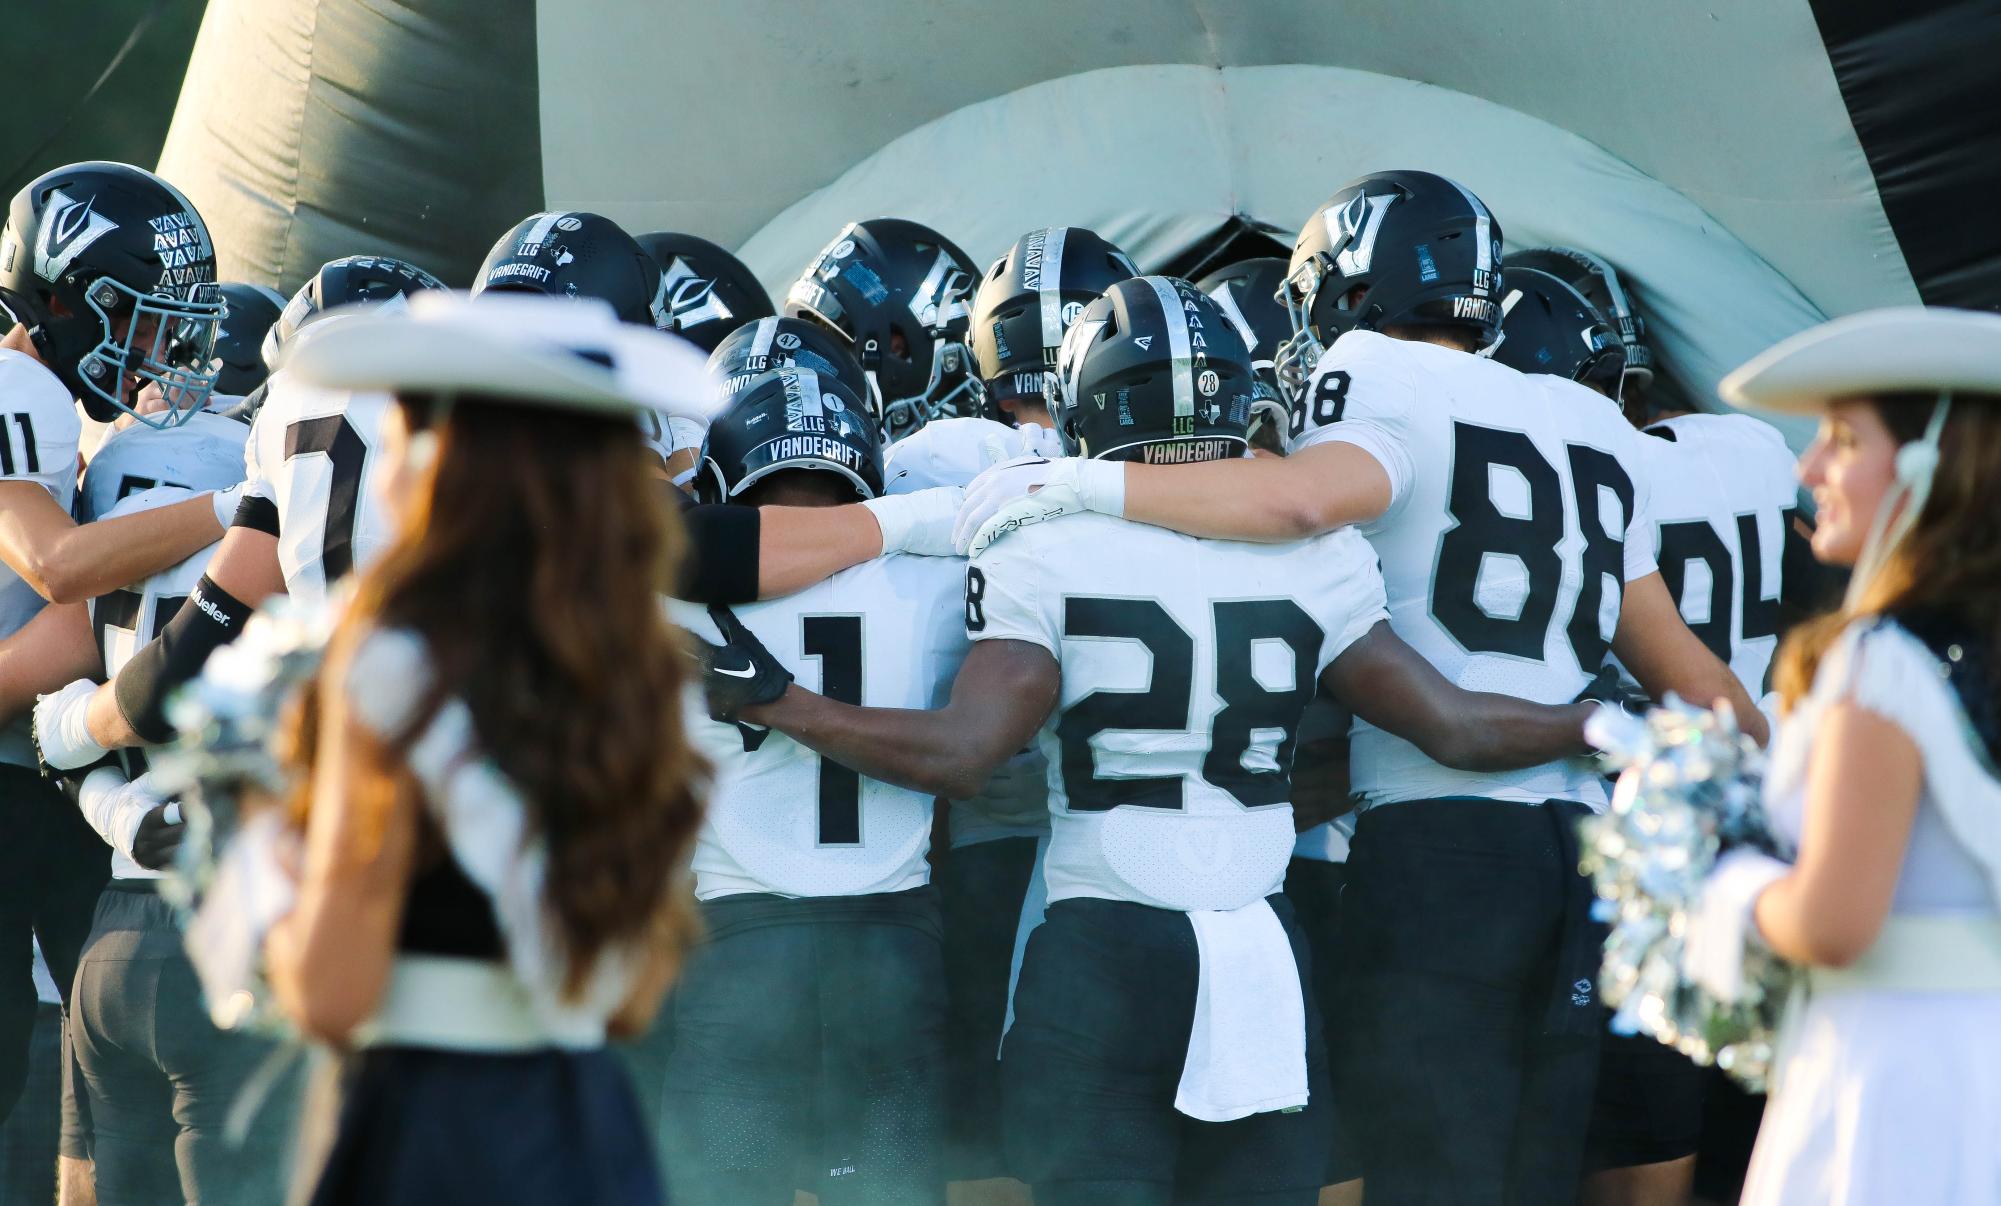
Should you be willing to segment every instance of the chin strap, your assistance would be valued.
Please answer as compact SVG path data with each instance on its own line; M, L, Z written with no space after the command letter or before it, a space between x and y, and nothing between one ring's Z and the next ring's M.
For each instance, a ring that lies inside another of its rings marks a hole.
M1843 607L1852 612L1857 609L1870 584L1914 524L1928 499L1939 456L1939 441L1953 400L1950 391L1940 393L1922 437L1899 448L1895 460L1896 481L1877 509L1852 574Z

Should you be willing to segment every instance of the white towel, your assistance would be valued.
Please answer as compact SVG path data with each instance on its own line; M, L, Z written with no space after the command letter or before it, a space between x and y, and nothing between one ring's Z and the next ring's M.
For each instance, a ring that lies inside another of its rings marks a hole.
M1308 1101L1305 1010L1299 970L1283 926L1266 900L1233 910L1189 912L1199 951L1199 978L1188 1050L1174 1107L1189 1117L1208 1122L1228 1122L1259 1113L1303 1107Z

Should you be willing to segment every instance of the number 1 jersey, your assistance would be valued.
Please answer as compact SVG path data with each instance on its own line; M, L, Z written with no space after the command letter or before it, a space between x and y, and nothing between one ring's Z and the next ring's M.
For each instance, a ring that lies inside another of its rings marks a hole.
M1374 554L1358 535L1344 529L1291 545L1206 540L1095 514L1025 528L986 550L967 570L966 622L973 639L1026 641L1050 650L1061 666L1060 698L1037 739L1047 759L1052 835L1045 866L1050 901L1093 896L1182 911L1236 909L1279 890L1294 844L1290 775L1300 719L1323 669L1386 615Z
M693 861L699 899L756 891L803 898L905 891L928 882L927 854L934 807L933 796L865 778L778 733L709 720L698 699L688 710L689 735L717 772ZM732 610L801 685L837 701L873 707L927 709L942 706L968 647L959 599L965 564L960 559L893 555L852 567L791 596L736 606ZM712 641L719 638L705 608L681 601L669 602L673 622Z
M278 555L287 590L294 597L313 604L324 600L328 587L385 551L394 536L393 523L378 501L372 478L379 468L382 422L393 402L387 394L325 390L300 384L281 373L270 378L265 402L257 414L245 452L245 471L253 492L272 501L279 515Z
M1401 637L1460 687L1552 705L1571 701L1603 664L1618 622L1624 584L1656 571L1643 436L1628 424L1615 403L1579 384L1553 376L1522 374L1495 361L1439 346L1355 331L1342 335L1320 360L1294 421L1293 453L1329 441L1350 443L1372 454L1390 479L1393 499L1382 517L1361 529L1380 558L1392 626ZM1573 759L1510 772L1467 772L1441 766L1406 741L1357 719L1352 738L1352 783L1365 805L1464 795L1525 802L1566 799L1602 808L1606 798L1601 777L1589 760Z

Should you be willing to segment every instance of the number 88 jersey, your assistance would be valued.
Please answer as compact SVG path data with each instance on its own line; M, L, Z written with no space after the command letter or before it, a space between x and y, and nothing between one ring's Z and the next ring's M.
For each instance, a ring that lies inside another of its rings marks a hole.
M1629 426L1614 403L1581 385L1549 375L1526 375L1490 360L1448 348L1353 330L1326 351L1294 417L1293 453L1329 441L1357 445L1374 456L1392 483L1390 507L1362 530L1381 561L1392 626L1399 635L1457 685L1551 705L1573 700L1602 665L1618 623L1624 584L1656 571L1643 436ZM1366 805L1464 795L1532 803L1561 798L1603 807L1604 783L1588 760L1573 759L1512 772L1459 772L1432 761L1410 743L1358 720L1350 743L1352 786Z
M392 522L378 501L372 476L379 470L383 421L393 400L386 394L325 390L300 384L281 373L270 379L265 402L257 414L245 452L246 477L253 492L276 505L279 523L278 557L289 594L313 604L323 601L328 588L387 548L394 535Z
M1201 539L1095 514L1027 528L985 550L967 569L967 627L974 640L1006 639L1038 644L1056 656L1061 672L1060 701L1037 739L1047 761L1052 834L1044 868L1051 901L1092 896L1184 911L1236 909L1279 890L1294 844L1290 778L1300 719L1325 667L1385 616L1382 585L1367 543L1346 528L1295 544L1254 544Z

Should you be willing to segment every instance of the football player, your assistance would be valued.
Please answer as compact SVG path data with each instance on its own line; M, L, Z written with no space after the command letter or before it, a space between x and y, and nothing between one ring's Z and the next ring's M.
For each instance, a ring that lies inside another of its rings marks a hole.
M1654 562L1643 438L1586 389L1550 375L1524 375L1474 353L1495 343L1503 294L1499 221L1462 185L1428 173L1397 170L1364 177L1341 190L1304 225L1283 294L1297 331L1278 363L1315 366L1291 401L1290 455L1183 467L1073 459L997 468L971 490L960 527L968 547L1070 510L1095 510L1200 535L1272 541L1359 523L1382 561L1394 628L1452 681L1546 702L1572 698L1592 681L1610 647L1651 694L1729 700L1759 740L1767 728L1741 684L1684 624ZM1359 1132L1370 1201L1563 1201L1575 1194L1595 1071L1598 1022L1588 886L1575 868L1573 816L1605 805L1605 786L1590 763L1569 759L1502 773L1454 769L1356 711L1351 772L1363 804L1343 895L1345 1086Z
M16 323L0 340L0 636L17 632L47 603L72 604L145 578L215 541L233 501L205 495L136 515L78 526L71 517L83 416L102 423L139 412L142 391L160 399L138 422L163 427L180 422L206 402L213 388L212 350L223 307L216 291L214 250L201 218L184 196L154 174L128 165L91 161L58 169L33 180L12 199L0 238L0 301ZM20 1092L35 1009L30 933L36 935L66 1000L93 902L106 873L105 848L37 772L28 726L24 718L0 732L0 802L9 835L0 853L0 1115L3 1119Z
M783 313L824 324L843 336L878 387L886 442L901 439L935 417L977 414L981 387L967 344L971 294L979 279L977 266L954 243L925 225L901 219L881 218L849 223L807 267L788 291Z
M1113 283L1139 275L1127 254L1094 232L1080 227L1046 227L1023 234L987 271L974 298L970 318L970 346L976 370L984 388L979 415L1012 425L1028 423L1052 427L1046 387L1053 378L1063 335L1085 307Z
M1661 576L1689 628L1727 664L1753 698L1761 696L1780 630L1787 569L1812 555L1793 525L1798 509L1793 457L1777 429L1746 415L1666 411L1637 399L1624 410L1653 440L1642 441ZM1605 1033L1587 1151L1586 1201L1594 1206L1663 1206L1688 1200L1704 1123L1705 1075L1690 1060L1647 1036L1624 1036ZM1571 249L1545 249L1507 258L1508 298L1522 300L1507 311L1501 357L1518 368L1572 377L1617 400L1622 382L1641 390L1654 383L1653 358L1644 343L1644 326L1614 268L1600 257ZM1584 288L1618 310L1598 314ZM1640 376L1620 371L1631 354L1643 367ZM1551 266L1551 273L1517 266L1518 258ZM1676 396L1670 391L1648 390L1649 401Z
M1102 516L1031 528L979 555L966 570L965 623L974 644L942 710L856 707L797 688L739 711L867 777L955 796L976 788L1032 734L1046 755L1053 834L1047 859L1048 917L1030 938L1002 1054L1008 1157L1042 1203L1314 1202L1326 1172L1329 1092L1298 928L1279 889L1294 842L1289 780L1302 711L1318 689L1451 767L1523 767L1580 751L1585 704L1550 707L1454 687L1389 629L1373 551L1357 534L1340 529L1293 545L1211 541ZM1059 430L1075 454L1195 476L1206 463L1242 457L1254 394L1248 353L1230 320L1189 282L1144 276L1116 284L1080 315L1062 349ZM715 655L711 702L724 710L771 696L758 651L745 639Z
M171 904L152 891L153 882L171 861L184 829L177 806L152 790L140 758L132 767L105 765L90 771L77 788L78 808L111 851L111 881L98 900L69 1017L73 1058L63 1096L61 1155L64 1184L94 1183L100 1201L215 1200L274 1201L282 1197L293 1100L289 1090L273 1093L243 1136L224 1140L228 1119L246 1085L270 1055L271 1041L248 1033L220 1033L211 1023L181 943L181 930ZM214 546L133 586L92 599L87 618L80 609L50 608L42 616L74 613L74 626L50 637L80 641L92 678L117 669L186 602L203 572ZM163 486L129 496L110 509L113 517L175 502L190 492Z
M264 339L281 315L288 301L282 294L267 286L241 282L225 282L218 287L226 308L215 346L215 355L220 364L214 389L217 400L210 404L220 410L250 394L267 379L269 368L261 356Z
M799 1186L829 1205L931 1203L942 1197L945 1002L938 902L926 865L933 814L931 794L864 778L783 736L725 720L694 722L694 741L717 770L692 866L708 941L689 961L651 1045L664 1045L663 1163L674 1201L717 1206L788 1206ZM958 599L964 564L955 559L887 555L795 593L711 616L698 604L675 602L671 614L687 629L712 636L741 624L758 633L787 669L834 698L880 706L926 708L938 702L967 648ZM710 426L698 489L711 504L833 507L873 498L882 486L879 437L857 390L797 363L779 367L738 395Z
M662 308L667 320L662 327L690 341L707 353L713 353L722 340L748 323L775 314L771 299L753 273L738 258L716 244L690 234L657 231L636 236L637 244L662 268Z

